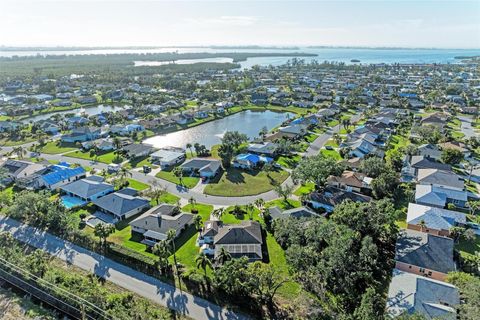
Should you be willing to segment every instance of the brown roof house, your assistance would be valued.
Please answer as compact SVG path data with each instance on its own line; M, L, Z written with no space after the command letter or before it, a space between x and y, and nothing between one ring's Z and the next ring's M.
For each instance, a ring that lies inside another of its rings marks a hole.
M263 239L261 225L256 221L244 221L240 224L223 224L223 222L210 220L205 222L199 237L198 242L203 253L217 257L222 247L225 248L233 258L247 257L251 261L262 260L263 256L262 251Z

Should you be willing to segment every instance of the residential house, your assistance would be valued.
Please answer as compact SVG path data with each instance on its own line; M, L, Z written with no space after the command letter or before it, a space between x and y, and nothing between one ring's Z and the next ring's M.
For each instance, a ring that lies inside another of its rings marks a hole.
M115 149L115 146L112 140L108 139L96 139L98 140L88 141L82 142L82 148L85 150L89 150L95 146L98 150L105 151L111 151Z
M253 143L248 145L247 150L248 152L260 155L264 155L268 156L273 157L276 153L278 146L277 144L270 142L266 142L264 143Z
M194 174L198 175L202 178L212 178L216 176L219 172L221 168L221 163L219 160L211 159L198 158L194 158L187 161L180 166L183 171Z
M158 163L162 168L166 168L171 167L177 164L182 162L186 159L186 155L185 151L180 149L181 150L175 149L176 150L166 149L161 149L151 154L151 159L152 163Z
M100 136L101 131L100 128L88 127L78 127L80 128L76 128L72 129L71 133L62 135L61 140L61 141L69 143L84 142L86 141L98 139Z
M8 121L0 121L0 132L9 132L15 130L21 126L21 124L16 122Z
M362 173L350 171L344 171L341 176L333 176L328 177L327 182L329 186L335 187L346 191L369 194L371 191L371 183L373 179L367 176Z
M61 130L61 126L52 120L41 120L37 122L37 124L38 128L43 132L47 133L48 134L54 135L58 134Z
M128 158L134 158L145 157L151 154L154 150L154 149L151 145L133 143L125 146L122 149L125 153Z
M450 236L450 228L458 226L464 226L466 223L466 215L461 212L443 209L440 208L411 203L409 202L407 216L407 228L418 231L429 233L435 235L446 236Z
M401 173L402 177L402 181L407 182L416 180L418 173L418 169L436 169L446 171L450 171L452 166L431 160L424 156L412 156L406 158L410 160L405 161Z
M468 157L472 154L471 153L470 151L464 143L457 141L450 141L452 142L448 142L440 143L439 146L442 150L448 149L452 149L460 151L465 156L463 157Z
M457 320L456 306L460 303L459 293L456 287L450 284L407 272L394 268L389 288L386 309L386 315L393 318L406 314L417 314L422 316L428 320L442 319L443 320Z
M91 176L86 178L74 181L59 188L65 194L69 196L76 197L86 202L89 202L114 192L114 186L108 183L105 183L103 178L98 176Z
M258 154L247 153L249 154L240 154L235 157L233 161L233 166L237 168L248 169L252 169L257 168L261 165L268 163L272 163L273 159L269 157L257 155Z
M271 218L274 219L281 219L293 217L296 218L306 218L319 217L320 215L310 209L311 208L305 207L301 207L284 210L276 206L268 208L268 210Z
M427 185L417 184L415 194L415 202L419 204L441 208L443 208L450 203L454 204L455 206L465 208L467 204L468 198L467 192L463 190L453 189L446 187L437 186L431 185Z
M457 270L453 258L454 246L454 242L451 238L439 236L408 229L403 229L400 232L396 245L396 257L395 255L396 264L395 268L405 272L411 273L441 281L444 281L448 273Z
M442 170L436 169L418 169L417 180L418 183L424 185L430 185L445 188L461 191L464 189L464 180L459 176L451 171Z
M38 184L33 188L36 189L43 187L54 190L63 186L71 182L82 178L86 176L86 172L84 168L80 166L76 167L70 167L66 165L58 164L60 165L53 165L49 167L39 176L39 180Z
M442 152L437 145L431 144L422 144L424 145L420 145L417 149L420 156L424 156L425 158L433 160L438 161L442 158L441 157Z
M151 246L162 240L166 240L169 230L175 230L177 238L180 234L180 233L193 223L194 214L182 212L178 212L177 206L166 204L162 204L152 208L145 212L130 223L132 230L132 235L137 234L141 234L143 237L142 243Z
M75 117L71 117L66 120L68 127L69 128L71 129L77 127L86 126L89 122L89 120L87 118L78 116L73 116Z
M6 185L17 180L17 179L24 178L31 176L37 173L45 171L47 166L42 164L29 162L24 160L18 160L8 159L0 165L5 171L5 176L1 182Z
M247 257L251 261L261 261L263 258L262 246L263 242L262 230L259 221L243 221L239 224L225 224L221 221L206 221L199 237L199 242L202 252L217 258L222 248L228 251L233 258Z
M108 214L113 216L119 220L127 219L141 212L150 207L149 200L137 196L137 191L130 188L126 188L109 194L96 199L92 200L92 202L100 211Z
M372 200L372 198L368 196L353 192L343 190L335 187L328 186L321 192L314 192L309 195L309 200L307 201L313 208L317 209L321 208L329 213L333 211L335 207L344 201L350 200L354 202L368 202Z

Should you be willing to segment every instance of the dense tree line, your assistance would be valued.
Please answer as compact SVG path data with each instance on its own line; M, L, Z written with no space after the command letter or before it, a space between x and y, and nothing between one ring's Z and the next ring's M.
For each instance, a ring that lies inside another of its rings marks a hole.
M279 244L285 249L288 263L292 266L297 278L303 285L305 289L317 297L323 307L321 312L314 317L321 319L382 319L385 303L383 296L385 284L388 280L394 263L394 250L398 229L395 223L397 213L389 201L381 200L369 203L355 203L347 201L337 207L329 220L322 218L306 220L291 219L274 220L274 235Z

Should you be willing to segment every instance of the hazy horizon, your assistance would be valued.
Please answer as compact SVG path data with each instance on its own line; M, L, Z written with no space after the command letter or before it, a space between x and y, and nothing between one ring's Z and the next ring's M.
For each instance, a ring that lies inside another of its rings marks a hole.
M41 0L0 0L0 29L8 31L0 34L0 45L18 47L125 47L146 46L150 47L243 46L312 46L373 48L480 49L480 1L398 1L394 0L374 1L241 1L164 1L62 0L51 1Z

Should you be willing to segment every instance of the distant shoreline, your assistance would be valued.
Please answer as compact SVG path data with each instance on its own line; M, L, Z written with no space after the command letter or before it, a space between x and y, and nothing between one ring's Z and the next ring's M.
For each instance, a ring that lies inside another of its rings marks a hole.
M223 45L206 45L204 46L90 46L10 46L0 46L0 52L6 52L17 51L21 52L32 51L83 51L106 50L143 50L166 49L187 49L191 48L216 49L237 49L246 50L250 49L273 50L299 50L303 48L312 49L361 49L384 50L480 50L480 48L439 48L431 47L427 48L423 47L401 47L351 46L333 46L317 45L295 46L284 45L274 46L246 45L233 46Z

